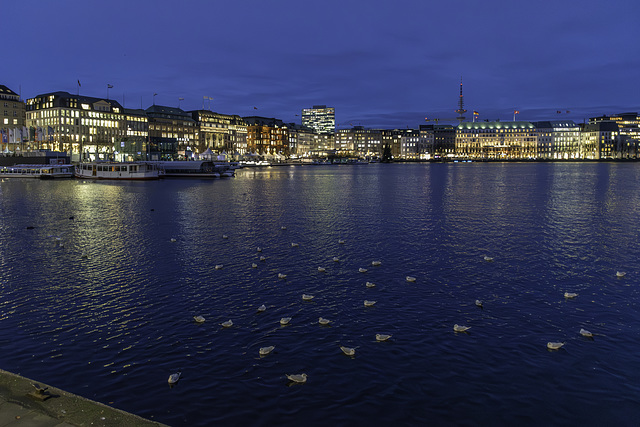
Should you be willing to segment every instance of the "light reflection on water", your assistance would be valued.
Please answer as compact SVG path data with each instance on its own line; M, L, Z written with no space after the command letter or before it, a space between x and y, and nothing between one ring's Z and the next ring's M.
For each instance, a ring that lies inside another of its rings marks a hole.
M628 424L640 416L638 360L638 217L640 173L635 164L549 164L458 164L291 167L242 170L234 180L202 181L171 180L143 183L3 180L0 184L0 342L3 368L171 425L378 424L603 424ZM308 373L307 384L288 386L285 373ZM178 385L169 389L166 378L174 371L184 372ZM546 350L546 341L566 341L560 351ZM354 358L343 355L338 346L358 347ZM258 348L274 344L274 353L260 358ZM468 333L453 333L454 323L472 326ZM393 334L389 342L375 342L375 333ZM582 327L597 334L592 340L577 333ZM318 325L319 316L333 320L331 326ZM230 318L235 326L223 329L219 324ZM377 300L375 307L363 307L364 299ZM316 296L310 303L301 299L303 292ZM205 316L205 324L195 324L193 315ZM278 324L281 317L293 318L289 326ZM566 291L580 294L573 300L563 298ZM627 271L626 278L616 279L615 270ZM407 274L418 278L414 284L405 282ZM477 298L484 300L483 310L474 305Z

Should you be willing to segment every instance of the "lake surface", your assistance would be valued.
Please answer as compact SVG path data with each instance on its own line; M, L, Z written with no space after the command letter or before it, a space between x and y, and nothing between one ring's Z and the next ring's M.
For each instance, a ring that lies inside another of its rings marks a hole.
M0 367L171 426L421 425L636 425L640 417L640 235L640 163L466 163L285 167L241 170L230 180L169 180L142 182L1 180L0 190ZM306 384L291 384L285 374L307 373ZM180 371L183 378L169 388L168 375ZM355 357L344 356L339 346L356 347ZM271 355L259 357L259 347L276 346ZM547 350L548 341L566 343L560 350ZM467 333L455 333L453 324L471 326ZM376 342L377 333L393 335L387 342ZM593 339L580 336L581 327L594 333ZM330 326L318 325L319 316L332 320ZM291 317L290 325L280 326L281 317ZM200 325L192 319L198 314L207 319ZM314 295L313 301L302 301L302 293ZM233 327L223 328L220 323L232 319ZM364 307L364 300L378 301L373 307ZM579 294L565 299L565 291Z

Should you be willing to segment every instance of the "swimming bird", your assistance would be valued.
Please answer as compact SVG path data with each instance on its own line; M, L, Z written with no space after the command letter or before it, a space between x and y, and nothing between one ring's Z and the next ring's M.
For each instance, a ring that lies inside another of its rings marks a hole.
M379 266L381 265L381 261L372 261L371 265L374 266Z
M278 275L279 280L280 279L286 279L287 275L280 273Z
M339 239L338 242L340 244L345 244L345 240L341 239Z
M226 321L222 323L221 322L221 326L225 327L226 328L233 326L233 324L232 320L227 320L229 321Z
M219 265L215 265L214 269L215 268L217 270L222 269L223 267L223 265L221 264Z
M343 346L340 346L340 348L345 355L350 356L354 356L355 354L355 348L351 348Z
M264 256L260 256L259 260L261 261L265 261L266 259L266 257Z
M370 282L366 282L365 286L368 288L372 288L376 286L374 283Z
M376 340L379 341L386 341L393 335L383 334L376 334Z
M275 349L275 346L266 346L268 347L263 347L259 349L259 352L260 356L264 356L267 355Z
M181 376L181 372L177 372L170 375L168 379L168 383L171 384L169 385L177 383Z
M259 306L257 310L258 312L262 312L266 311L266 307L264 304L260 306L260 308Z
M565 298L569 298L568 299L577 297L578 295L577 293L565 292L564 295Z
M376 301L365 300L364 302L364 306L366 307L370 307L376 304Z
M223 240L224 239L228 239L228 236L226 235L222 235Z
M453 328L455 332L466 332L466 331L471 328L467 326L463 326L461 325L455 324Z
M252 263L251 267L253 268L257 268L259 266L255 263Z
M199 315L195 316L194 315L194 320L198 323L203 323L205 322L205 318L203 316Z
M564 344L563 342L548 342L547 344L547 348L553 350L557 350L561 348Z
M297 383L305 383L307 380L307 374L303 373L301 374L286 374L286 377L291 381Z
M416 278L411 276L407 276L406 279L407 282L415 282L416 280Z
M589 331L581 328L579 332L584 337L593 337L593 333L592 333Z
M617 278L618 277L624 277L626 274L626 272L618 271L616 273Z
M281 229L281 230L285 230L288 228L286 226L282 226Z
M488 262L492 262L494 260L493 257L487 256L485 254L484 259L484 260Z
M88 258L88 254L87 253L83 251L81 255L81 258Z
M303 300L307 301L311 301L314 297L313 295L303 294L302 297Z
M175 238L171 238L170 241L172 242L176 242L176 239Z
M339 258L337 257L333 257L333 261L335 262L339 262Z
M291 319L291 317L285 317L280 319L280 323L281 325L285 325L289 324L289 323Z
M368 270L364 268L359 268L358 272L359 271L361 273L366 273Z
M483 302L480 300L476 299L475 301L475 305L480 308L483 308Z
M316 269L320 272L326 272L326 269L323 267L319 267Z
M261 247L257 247L257 252L262 252L262 248Z
M324 319L326 318L319 317L319 319L318 321L320 325L327 325L332 322L328 319Z
M291 247L297 247L300 245L297 243L292 242L291 245Z

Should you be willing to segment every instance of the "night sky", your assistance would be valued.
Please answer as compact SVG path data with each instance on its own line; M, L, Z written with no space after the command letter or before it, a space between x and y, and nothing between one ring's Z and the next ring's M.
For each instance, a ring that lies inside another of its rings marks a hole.
M146 108L154 103L191 110L204 107L223 114L258 115L300 123L300 109L322 104L335 107L338 128L354 125L388 128L417 128L426 117L455 118L461 76L468 119L474 109L480 113L479 120L513 120L513 109L519 110L518 120L570 119L580 122L596 115L639 111L640 27L640 1L519 1L339 0L258 1L254 0L146 1L36 1L1 1L0 6L2 46L0 82L27 98L53 91L77 92L78 79L82 96L107 97L107 84L113 85L108 94L128 108Z

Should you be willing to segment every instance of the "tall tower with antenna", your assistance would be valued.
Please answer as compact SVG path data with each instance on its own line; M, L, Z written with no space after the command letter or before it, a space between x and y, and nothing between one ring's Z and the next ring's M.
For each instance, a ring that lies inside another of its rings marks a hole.
M461 76L460 87L460 91L458 105L458 109L454 111L458 114L457 120L461 123L463 122L465 118L464 113L468 112L467 111L464 107L463 88L462 82L462 78Z

